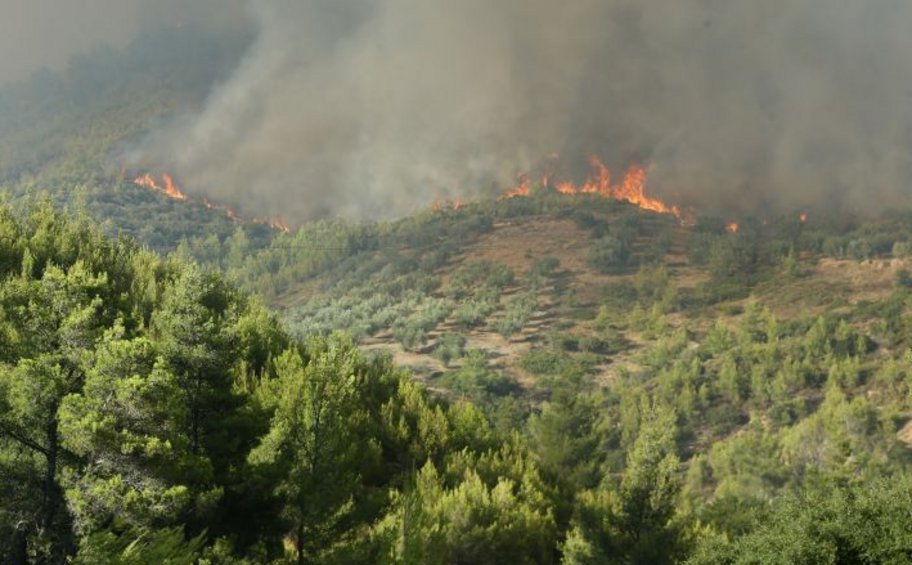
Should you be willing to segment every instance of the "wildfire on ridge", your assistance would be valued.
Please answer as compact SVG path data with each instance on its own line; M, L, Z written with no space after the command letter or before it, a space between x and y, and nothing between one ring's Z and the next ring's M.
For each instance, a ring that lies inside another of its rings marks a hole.
M588 159L593 171L584 184L578 185L571 181L554 181L555 174L550 170L544 173L541 182L542 186L552 188L562 194L572 195L579 194L594 194L632 204L646 210L664 214L671 214L681 218L683 212L676 206L670 206L658 199L647 196L645 190L647 171L645 167L636 164L629 167L618 184L612 185L610 172L598 156L593 155ZM518 182L517 186L505 192L500 199L529 196L532 184L529 174L521 173L517 176ZM552 160L557 158L557 154L551 154L547 157Z
M439 211L447 209L457 211L464 207L466 205L463 202L457 199L451 200L444 200L438 199L431 202L430 209L433 211Z
M215 204L210 201L205 197L203 197L202 202L205 207L210 210L219 211L224 212L227 218L235 222L240 222L241 219L234 210L229 207L221 205ZM255 220L254 223L258 223Z
M165 173L161 175L161 183L150 173L146 173L133 178L134 184L163 194L168 197L178 201L196 201L183 192L170 175ZM258 217L248 220L239 216L236 211L229 207L213 203L203 196L198 202L208 210L216 211L224 213L226 217L237 223L248 222L266 226L286 234L291 232L291 228L287 225L281 217L277 216L271 219Z
M286 234L291 233L291 228L285 224L283 220L280 216L276 216L271 220L270 225L272 228L280 231Z
M529 176L523 172L517 175L518 183L516 187L505 192L501 198L504 199L529 196L531 188L531 180Z
M283 233L287 234L291 232L291 228L286 225L280 216L276 216L272 218L257 217L250 220L254 223L260 225L265 225Z
M161 174L161 184L155 179L151 173L146 173L135 178L133 182L137 185L159 192L174 200L185 201L190 198L181 191L170 175L166 174Z
M808 214L805 212L801 212L799 215L799 219L801 223L806 223L808 219Z
M729 222L725 227L726 231L732 234L735 234L739 232L740 228L739 224L734 222Z

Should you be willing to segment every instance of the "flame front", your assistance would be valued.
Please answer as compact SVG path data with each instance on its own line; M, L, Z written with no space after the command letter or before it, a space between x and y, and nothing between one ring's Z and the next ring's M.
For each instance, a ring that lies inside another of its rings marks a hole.
M727 224L725 228L727 232L731 233L732 234L736 234L739 232L740 228L739 224L734 222L732 222Z
M554 173L550 170L542 176L542 186L552 188L559 193L568 195L585 194L594 194L632 204L646 210L664 214L672 214L678 217L682 216L681 210L675 206L670 206L658 199L645 195L647 172L646 167L636 164L628 168L619 184L612 185L610 171L598 156L592 155L589 159L592 172L584 184L577 185L571 181L554 181ZM524 173L517 176L519 182L516 187L505 192L501 198L509 198L529 196L531 187L530 176ZM552 160L557 158L557 154L552 154L547 157Z
M134 184L159 192L174 200L185 201L190 198L181 191L170 175L166 174L161 174L161 183L157 182L151 173L147 173L137 177L133 180Z
M261 225L266 225L276 230L286 234L291 233L291 228L286 225L281 216L276 216L272 218L257 217L252 220L253 223Z
M291 232L291 228L278 216L270 219L262 218L245 219L240 216L232 208L212 202L205 197L199 200L193 199L183 192L171 176L165 173L161 175L161 183L150 173L146 173L133 178L133 184L161 193L174 200L196 202L200 204L208 210L222 212L228 218L236 223L250 222L256 224L265 225L286 234Z
M531 180L529 176L523 172L517 175L518 183L516 187L504 193L503 198L509 198L529 196L531 187Z
M437 212L445 210L450 210L457 211L465 207L465 203L458 199L451 200L435 199L430 205L430 210Z

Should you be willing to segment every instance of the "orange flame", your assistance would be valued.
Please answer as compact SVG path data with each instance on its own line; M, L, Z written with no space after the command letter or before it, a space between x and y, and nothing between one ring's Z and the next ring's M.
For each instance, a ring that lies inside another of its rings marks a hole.
M629 203L644 209L663 214L672 214L678 217L682 216L681 210L675 206L669 206L660 200L645 195L647 172L646 167L636 164L628 168L619 184L611 185L611 173L598 156L590 155L589 162L593 171L585 183L579 186L570 181L562 181L552 182L555 174L550 170L543 175L542 185L553 189L559 193L568 195L583 194L594 194ZM522 173L517 176L519 183L516 187L505 192L500 199L529 196L531 184L529 175ZM548 158L552 160L557 158L557 154L549 154Z
M231 220L238 223L249 222L268 226L283 233L290 233L291 229L282 218L277 216L271 219L256 218L252 219L246 219L241 217L230 207L213 203L205 197L198 200L193 199L183 192L171 176L165 173L161 175L161 183L149 172L132 179L134 184L161 193L170 198L179 201L185 201L198 202L208 210L223 212Z
M287 234L291 232L291 228L286 225L281 216L276 216L271 218L257 217L252 219L251 222L259 225L265 225L283 233ZM231 215L229 217L235 218L238 216L233 216L234 212L229 209L227 210Z
M286 234L290 233L291 231L290 227L288 227L280 216L275 216L270 222L270 227L279 231Z
M145 174L137 177L133 180L134 184L159 192L174 200L185 201L190 198L181 191L170 175L166 174L162 174L162 184L159 184L150 172Z
M732 234L734 234L738 233L740 228L739 224L738 224L734 222L730 222L732 223L728 223L725 227L726 231Z
M517 175L518 185L514 188L505 192L501 199L504 199L529 196L531 187L531 181L528 175L524 173L520 173Z
M801 223L806 223L808 219L808 214L805 212L801 212L799 215L799 219Z
M452 200L436 199L430 204L430 210L437 212L445 210L450 210L457 211L465 207L465 203L457 199Z
M226 216L231 220L236 222L240 222L241 220L234 210L226 206L215 204L210 201L204 196L201 201L204 207L205 207L209 210L219 211L224 212Z

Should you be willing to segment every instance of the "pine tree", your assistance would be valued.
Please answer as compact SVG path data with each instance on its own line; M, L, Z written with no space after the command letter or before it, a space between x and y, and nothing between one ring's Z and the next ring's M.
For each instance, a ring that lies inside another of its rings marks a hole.
M367 446L358 444L356 429L365 415L359 410L356 402L355 373L361 356L348 341L334 337L327 341L315 340L310 343L307 362L298 351L289 350L277 360L277 378L269 393L275 408L270 430L250 456L252 464L268 468L277 478L275 490L282 502L283 515L289 525L289 535L294 539L296 560L301 564L313 558L331 542L342 520L352 510L352 496L359 478L357 474L359 458L364 457Z

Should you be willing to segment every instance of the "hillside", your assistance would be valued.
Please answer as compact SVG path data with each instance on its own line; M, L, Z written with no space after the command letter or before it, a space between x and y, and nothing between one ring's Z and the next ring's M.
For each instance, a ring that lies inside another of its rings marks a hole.
M433 354L446 334L465 333L466 349L486 349L499 367L524 384L535 379L519 365L519 358L533 348L545 345L556 332L572 338L598 333L596 319L604 302L620 301L649 284L668 284L660 291L676 297L692 295L713 278L707 266L692 263L686 253L693 229L681 226L665 232L674 240L666 256L641 268L633 266L612 274L594 268L588 260L597 239L571 219L545 216L532 216L500 221L429 275L440 279L440 286L430 296L443 299L458 295L459 276L483 265L494 265L513 273L486 317L475 324L464 323L457 314L468 301L455 300L454 311L427 332L423 342L408 350L395 339L392 327L383 327L363 339L366 348L391 351L397 361L416 370L419 374L438 373L460 365L458 359L447 367ZM668 324L703 334L718 320L737 325L747 305L756 304L785 321L831 313L847 313L862 303L884 300L894 292L898 273L912 265L907 258L886 257L859 261L807 254L797 266L799 275L791 277L775 276L754 286L748 296L736 296L710 305L670 313ZM305 317L312 304L333 296L331 275L321 275L303 287L276 297L274 305L289 315ZM601 363L597 380L609 377L615 369L631 359L649 342L634 328L618 333L618 338L629 343L630 349ZM512 301L527 292L535 296L534 307L517 321L512 331L498 332ZM644 231L632 244L634 257L651 245L654 231L667 230L666 219L643 213ZM633 302L626 308L618 304L615 314L622 318L636 314Z
M0 87L0 187L16 201L45 194L60 206L82 207L105 225L108 235L126 234L160 251L172 251L181 238L216 233L224 237L232 232L235 224L223 214L207 214L203 207L179 207L135 184L124 168L124 152L161 124L199 108L217 82L225 79L252 39L244 34L218 34L188 26L148 31L122 50L102 47L93 52L74 57L63 72L37 71L29 81ZM261 238L268 239L272 234L258 231Z
M704 218L691 225L623 203L592 197L543 193L538 196L439 208L392 224L307 226L237 264L223 258L219 265L238 281L266 293L293 332L304 335L342 330L356 337L365 351L386 351L433 390L447 398L467 398L483 406L495 425L518 426L558 389L570 383L589 394L605 394L605 418L620 424L643 397L674 406L679 415L681 447L691 465L740 444L747 435L760 433L778 446L767 452L778 476L760 490L774 493L790 473L806 474L809 461L788 452L786 445L819 426L839 407L864 411L871 427L862 432L852 425L830 441L864 444L865 458L851 449L826 463L863 472L892 460L907 461L910 435L907 343L910 225L902 213L864 222L802 215L762 220L742 219L736 233L721 219ZM697 488L705 494L727 489L723 469L715 467ZM269 261L272 272L255 270Z
M566 563L904 563L912 556L912 242L912 210L854 217L804 208L779 216L711 217L644 199L645 168L634 197L526 180L503 196L437 204L396 220L355 222L331 217L290 227L236 216L231 209L192 193L186 198L141 186L119 160L122 151L161 123L199 107L247 46L251 38L210 36L178 27L144 37L122 53L103 50L0 93L0 220L0 487L0 561L16 563Z

